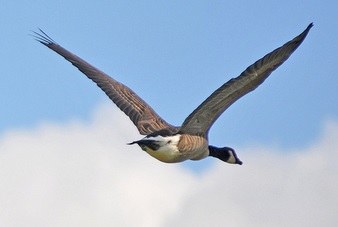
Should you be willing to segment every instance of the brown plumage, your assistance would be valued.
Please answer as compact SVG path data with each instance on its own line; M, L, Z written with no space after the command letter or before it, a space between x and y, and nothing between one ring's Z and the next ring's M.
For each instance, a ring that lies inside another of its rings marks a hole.
M296 37L252 64L237 77L230 80L215 91L190 114L185 120L181 127L177 127L168 123L159 116L150 106L128 87L110 77L106 74L64 48L52 40L47 34L40 30L40 33L34 32L35 38L44 45L62 56L76 67L99 86L107 95L132 121L142 135L148 135L143 139L129 144L137 143L146 151L154 157L165 162L177 162L189 159L196 160L201 159L209 155L231 163L242 164L233 149L226 147L222 148L218 148L208 145L207 139L209 130L213 124L224 111L238 99L257 88L271 73L290 57L290 56L304 40L313 25L312 22L301 34Z

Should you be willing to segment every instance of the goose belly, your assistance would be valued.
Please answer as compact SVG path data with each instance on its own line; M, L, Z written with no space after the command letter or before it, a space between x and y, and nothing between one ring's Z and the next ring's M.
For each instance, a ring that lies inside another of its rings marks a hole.
M208 149L208 143L206 139L202 137L193 135L177 134L173 136L164 136L146 137L139 141L140 147L150 155L160 161L167 163L172 163L181 162L189 159L194 160L199 160L205 158L209 154Z
M152 137L147 137L141 140L145 141L145 140L150 142L154 144L151 146L142 146L140 147L150 155L160 161L167 163L172 163L181 162L187 159L188 159L185 155L180 152L177 146L178 143L180 139L181 135L177 135L164 137L160 136Z
M160 161L167 163L174 163L181 162L187 159L188 158L184 158L177 150L173 149L162 148L158 150L153 150L147 147L147 148L144 149L148 154L157 159Z

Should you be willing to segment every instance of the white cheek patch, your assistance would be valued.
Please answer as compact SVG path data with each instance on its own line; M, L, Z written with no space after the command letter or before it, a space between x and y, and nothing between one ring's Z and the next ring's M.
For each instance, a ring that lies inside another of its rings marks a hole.
M230 154L228 161L226 162L234 164L236 163L236 159L234 153L231 151L229 151L229 156Z

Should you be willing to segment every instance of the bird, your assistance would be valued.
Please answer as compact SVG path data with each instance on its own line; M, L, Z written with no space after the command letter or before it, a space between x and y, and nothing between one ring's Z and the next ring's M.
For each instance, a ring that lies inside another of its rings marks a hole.
M175 126L168 123L157 114L150 105L149 105L132 90L71 52L64 48L56 42L42 30L37 31L33 31L32 36L39 42L63 57L90 79L115 103L117 107L127 115L144 138L128 143L128 145L136 144L147 153L158 160L165 163L176 163L188 160L199 160L209 157L213 157L230 164L237 164L242 165L243 162L239 159L234 149L230 147L218 147L209 145L208 134L211 127L221 114L230 106L240 98L255 89L267 79L271 73L286 61L305 39L313 25L311 22L304 31L294 38L264 56L248 67L238 76L229 80L217 89L207 98L186 118L181 126Z

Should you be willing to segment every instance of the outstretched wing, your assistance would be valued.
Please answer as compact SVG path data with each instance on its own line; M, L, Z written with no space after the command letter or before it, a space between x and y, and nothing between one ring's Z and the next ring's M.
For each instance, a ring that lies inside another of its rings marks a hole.
M236 78L230 80L215 91L201 104L186 118L180 130L185 133L202 135L206 136L211 126L226 109L237 100L246 94L255 89L277 68L289 58L289 57L298 47L304 40L313 24L311 23L301 34L263 57L250 66Z
M177 128L167 123L144 101L134 92L126 86L110 77L106 74L64 48L55 42L45 33L40 28L40 33L34 32L35 39L60 55L76 67L90 79L95 82L118 107L128 116L142 135L147 135L156 131L167 128L171 131L177 131Z

